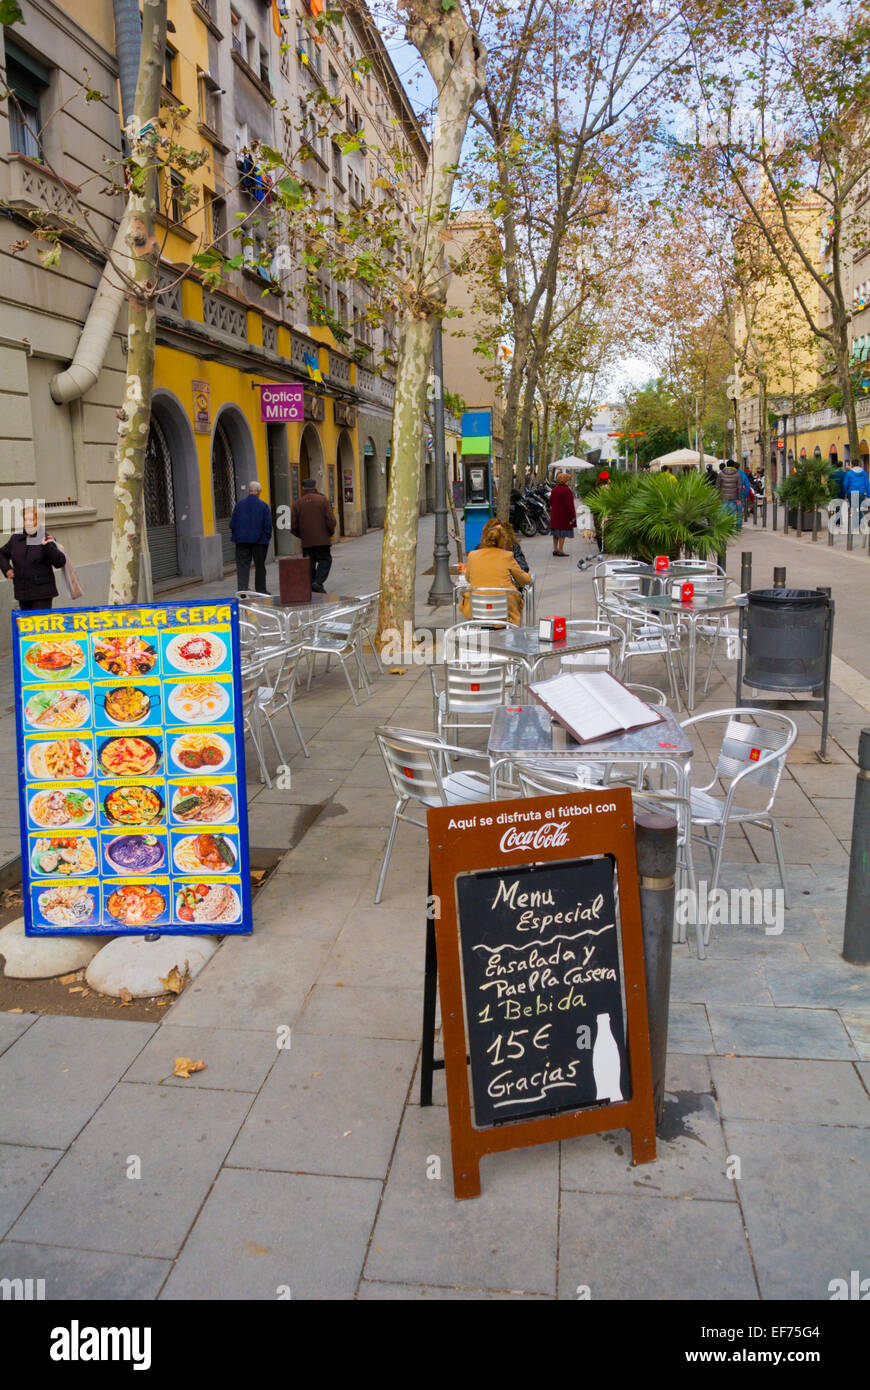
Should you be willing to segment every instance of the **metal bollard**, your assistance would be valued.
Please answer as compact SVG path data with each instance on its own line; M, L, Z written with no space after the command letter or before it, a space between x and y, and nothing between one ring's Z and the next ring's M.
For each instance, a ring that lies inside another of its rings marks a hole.
M655 1116L657 1128L663 1120L675 897L675 879L677 856L677 822L673 815L642 811L635 818L637 860L640 880L640 896Z
M775 567L773 571L773 587L782 588L786 587L786 567Z
M768 500L766 496L762 500L762 525L765 530L767 527L767 514Z
M859 767L856 780L843 950L843 957L847 962L859 965L870 965L870 728L864 728L859 736L858 759Z
M752 552L741 552L741 570L740 587L742 593L748 593L751 588L752 582Z
M775 533L778 528L778 500L775 495L772 501L772 528Z
M812 532L812 540L814 543L818 541L819 519L819 511L817 507L813 509Z
M847 506L846 510L847 516L847 532L846 547L849 552L853 550L853 509L850 498L847 502Z
M835 542L834 531L834 514L830 510L826 510L828 535L827 542L829 547L833 547Z

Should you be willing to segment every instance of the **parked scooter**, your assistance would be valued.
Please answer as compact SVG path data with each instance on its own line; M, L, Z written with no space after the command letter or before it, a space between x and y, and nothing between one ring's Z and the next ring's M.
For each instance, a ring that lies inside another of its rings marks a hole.
M531 537L537 534L536 520L527 506L522 494L517 489L511 489L510 522L516 532L526 537Z
M526 489L522 499L535 521L538 533L544 535L548 534L550 529L550 516L548 504L538 489L530 487Z

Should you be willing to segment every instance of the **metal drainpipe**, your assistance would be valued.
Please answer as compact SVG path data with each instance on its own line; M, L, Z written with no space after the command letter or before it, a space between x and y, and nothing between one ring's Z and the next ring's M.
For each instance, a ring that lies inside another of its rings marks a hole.
M121 219L113 244L111 255L105 266L80 336L73 361L69 368L53 377L50 384L50 394L56 403L63 404L79 398L96 383L103 366L125 294L124 286L113 269L112 260L126 254L126 214ZM123 125L127 123L134 109L141 42L141 22L137 0L113 0L116 48L118 62Z

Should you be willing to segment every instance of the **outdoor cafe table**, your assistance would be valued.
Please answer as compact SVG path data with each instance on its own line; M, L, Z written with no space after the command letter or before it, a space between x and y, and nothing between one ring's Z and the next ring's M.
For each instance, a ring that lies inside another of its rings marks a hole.
M599 650L605 647L614 648L619 645L620 637L606 638L585 628L572 633L569 619L565 641L550 641L540 638L537 626L515 626L507 623L504 627L487 627L487 644L490 650L498 655L505 655L522 664L525 668L527 685L535 679L539 666L550 657L581 653L585 651Z
M669 707L656 708L664 717L663 721L624 733L616 734L581 744L574 740L561 726L552 721L548 711L538 704L500 707L494 713L488 744L491 795L495 800L498 770L510 764L535 760L565 763L567 771L579 764L614 764L633 768L654 766L670 770L674 773L676 794L686 798L689 794L689 775L693 748L691 740Z
M697 594L690 602L684 602L669 595L654 595L633 594L621 596L633 608L645 608L661 613L674 614L687 621L689 634L686 706L690 714L694 712L696 667L696 628L699 619L712 617L720 619L728 613L738 611L745 599L743 595L707 594Z

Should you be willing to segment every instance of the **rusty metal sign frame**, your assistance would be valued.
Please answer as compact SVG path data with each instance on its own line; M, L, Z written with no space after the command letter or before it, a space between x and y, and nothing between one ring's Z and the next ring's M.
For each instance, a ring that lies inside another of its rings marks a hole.
M460 1200L481 1194L480 1159L487 1155L620 1128L630 1130L634 1164L649 1162L657 1155L639 887L631 791L626 787L539 797L427 809L432 892L439 909L434 918L455 1197ZM593 808L568 817L568 844L534 848L515 868L599 855L611 855L616 866L619 895L619 928L622 950L626 1034L631 1090L631 1099L480 1129L473 1124L467 1053L465 1004L455 883L459 874L496 869L507 863L499 845L505 826L496 821L499 814L522 807L551 813L564 806ZM473 819L475 828L450 828L450 821ZM601 809L615 804L616 811Z

